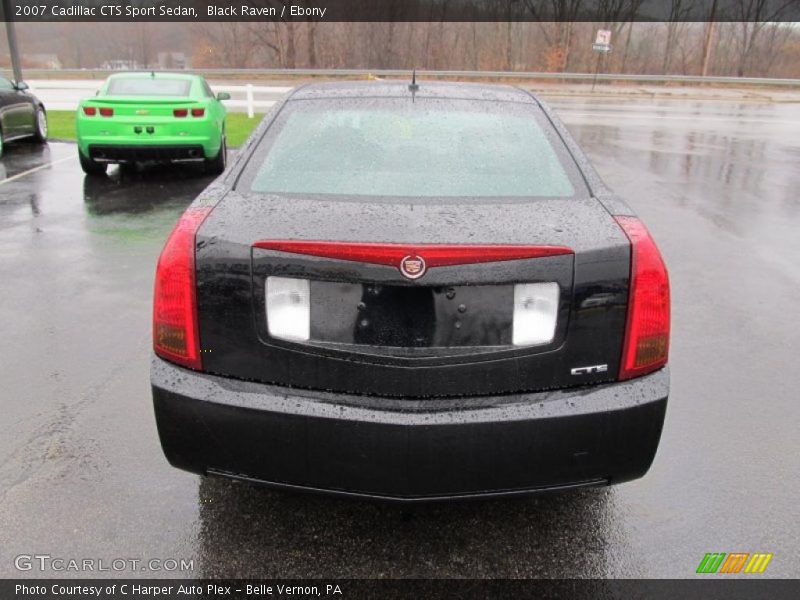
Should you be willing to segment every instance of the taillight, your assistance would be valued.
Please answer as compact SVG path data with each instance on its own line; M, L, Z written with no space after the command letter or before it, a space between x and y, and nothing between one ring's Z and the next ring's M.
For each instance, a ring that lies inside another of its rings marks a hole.
M110 108L104 107L99 109L99 112L101 116L105 117L109 117L113 116L114 112L113 108Z
M619 379L628 379L654 371L667 363L670 329L670 298L668 273L658 248L643 223L634 217L620 216L615 219L625 232L631 243L631 277L625 338L619 375Z
M188 109L183 108L181 109L174 109L173 112L174 117L183 118L187 117L188 113Z
M95 107L87 106L83 106L83 111L86 116L92 116L96 115L96 109Z
M202 362L200 352L195 282L195 234L212 207L188 208L180 218L165 244L158 261L155 282L153 317L153 340L155 353L165 359L196 370L202 370Z
M203 117L205 112L205 108L193 108L191 111L192 116L195 117Z

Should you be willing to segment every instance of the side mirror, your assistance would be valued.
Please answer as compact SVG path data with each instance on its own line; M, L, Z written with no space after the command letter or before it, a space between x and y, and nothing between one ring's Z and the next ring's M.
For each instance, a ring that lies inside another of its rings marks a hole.
M29 89L29 85L23 81L22 81L15 83L15 89L19 91L24 91L28 89Z
M231 96L230 93L226 92L221 92L217 94L217 99L221 101L224 100L230 100Z

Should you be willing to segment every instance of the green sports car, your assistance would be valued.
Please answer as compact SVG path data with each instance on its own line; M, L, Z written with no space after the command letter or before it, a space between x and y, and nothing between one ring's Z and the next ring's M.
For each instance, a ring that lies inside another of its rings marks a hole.
M231 97L223 92L215 96L205 79L197 75L166 73L137 73L117 73L107 79L94 97L82 101L78 107L77 120L77 134L80 162L84 172L90 175L104 174L109 163L193 161L204 161L208 172L219 173L224 170L226 162L225 120L226 110L221 101Z

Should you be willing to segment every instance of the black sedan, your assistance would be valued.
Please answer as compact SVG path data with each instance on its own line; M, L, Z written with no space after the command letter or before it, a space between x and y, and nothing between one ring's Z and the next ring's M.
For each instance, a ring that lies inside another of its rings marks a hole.
M31 138L37 142L42 143L46 142L48 132L46 111L42 102L28 91L28 85L23 82L15 83L0 76L0 157L4 151L4 143L23 138Z
M608 485L640 477L649 469L658 445L668 398L669 286L666 268L652 237L627 204L607 189L563 125L543 103L526 91L504 86L386 82L352 82L304 86L273 108L242 149L233 165L187 209L167 241L158 263L155 286L151 382L160 440L170 463L184 470L282 487L404 500L428 500Z

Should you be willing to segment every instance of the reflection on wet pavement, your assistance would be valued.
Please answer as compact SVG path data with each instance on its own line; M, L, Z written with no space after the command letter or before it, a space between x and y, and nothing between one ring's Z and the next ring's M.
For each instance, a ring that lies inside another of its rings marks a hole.
M619 536L621 532L608 528L616 521L613 494L609 489L583 490L569 494L552 494L534 498L404 507L399 505L280 492L214 478L200 480L200 559L204 576L314 577L323 572L349 577L492 577L502 573L510 577L568 577L577 572L589 577L601 577L607 570L609 540ZM235 556L221 563L218 557L233 548L237 549Z
M89 214L95 216L145 213L172 206L185 209L187 199L192 200L207 186L211 179L203 174L201 166L188 164L179 166L171 165L154 165L145 167L123 166L110 169L107 177L85 177L83 183L84 200Z

